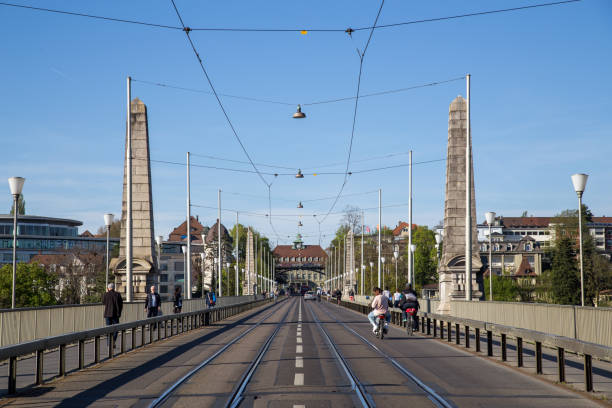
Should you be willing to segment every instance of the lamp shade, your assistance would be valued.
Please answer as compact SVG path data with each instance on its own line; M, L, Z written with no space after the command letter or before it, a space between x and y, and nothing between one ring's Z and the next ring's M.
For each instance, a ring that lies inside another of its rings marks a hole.
M416 245L414 244L412 244L410 249L412 250L410 251L414 253L416 249Z
M301 110L301 106L299 105L298 104L296 112L292 115L292 117L298 119L302 118L306 118L306 116Z
M184 245L182 245L181 248L182 253L185 254L187 249L188 248Z
M158 235L157 237L156 235L156 242L158 246L161 246L163 241L163 237L162 235Z
M298 169L298 173L295 176L295 178L304 178L303 173L302 175L301 169Z
M437 233L435 235L435 240L438 245L442 242L442 238L441 234Z
M20 195L22 191L25 180L25 178L21 177L11 177L8 179L10 190L12 195Z
M382 257L380 258L382 263L384 264L385 262L385 257Z
M394 251L393 255L395 256L393 257L397 259L399 254L399 253L398 251Z
M495 212L489 212L485 213L485 218L488 225L492 225L494 223L496 214Z
M226 268L229 269L230 267L230 263L228 262L226 262Z
M362 264L361 266L364 271L366 269L366 265L364 265Z
M370 267L373 268L374 264L374 262L370 262Z
M580 174L575 174L571 176L572 182L576 193L580 193L584 192L586 185L588 177L588 175L586 174L578 173Z
M104 214L104 219L105 225L106 227L110 227L112 224L114 220L114 215L109 213L110 214Z

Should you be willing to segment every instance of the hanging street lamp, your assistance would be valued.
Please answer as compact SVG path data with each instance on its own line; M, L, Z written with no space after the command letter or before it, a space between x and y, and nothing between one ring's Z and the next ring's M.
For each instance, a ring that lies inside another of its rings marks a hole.
M298 104L296 112L291 116L295 119L301 119L306 118L306 116L301 110L301 105Z

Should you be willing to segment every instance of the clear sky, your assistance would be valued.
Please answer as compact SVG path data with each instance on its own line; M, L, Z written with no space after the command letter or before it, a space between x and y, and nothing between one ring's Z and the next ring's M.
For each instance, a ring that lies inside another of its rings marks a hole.
M590 175L584 199L596 215L612 215L612 100L612 1L586 0L579 3L376 30L364 60L361 93L372 93L472 75L472 128L478 221L490 210L505 216L518 216L524 211L537 216L549 216L578 205L569 176L580 171ZM0 136L2 156L0 176L26 176L24 192L28 214L83 220L85 229L96 231L107 211L120 215L125 127L126 77L203 90L210 90L183 32L0 6ZM260 168L264 172L293 173L298 167L309 172L344 172L351 131L354 101L305 106L306 120L293 120L294 104L355 96L359 64L356 48L363 49L368 33L301 33L199 32L191 35L218 92L286 102L292 105L272 104L222 97L224 105L254 162L291 168ZM455 81L436 86L360 99L356 123L351 171L407 163L407 155L384 156L414 150L414 162L442 159L446 157L448 106L457 95L465 95L465 82ZM133 82L132 93L148 105L151 159L184 163L187 152L242 161L246 160L213 96ZM375 0L224 2L191 2L176 0L188 27L305 28L346 28L372 25L380 3ZM296 208L298 201L336 196L344 176L339 174L300 178L265 176L272 185L272 213L274 225L281 239L296 235L299 213L308 242L316 241L319 227L312 214L322 219L334 200L305 202L303 211ZM223 190L224 208L268 214L267 187L255 174L192 168L192 203L216 207L218 187ZM169 1L142 1L13 0L21 4L172 25L180 24ZM378 24L385 24L536 4L538 0L463 1L441 0L422 2L386 0ZM185 219L185 167L152 162L153 197L156 234L166 235ZM408 168L351 175L344 192L350 194L383 190L383 205L405 205L383 209L383 225L393 226L407 218ZM414 165L414 223L433 226L444 217L445 161ZM366 208L377 207L377 193L341 197L333 212L350 205ZM241 222L252 225L274 239L267 217L240 214ZM250 165L194 156L192 163L250 170ZM194 206L192 213L209 226L216 220L216 210ZM342 215L331 214L320 226L326 243ZM377 210L366 211L366 224L376 227ZM223 212L225 224L234 224L235 213ZM6 187L3 212L10 210L11 198Z

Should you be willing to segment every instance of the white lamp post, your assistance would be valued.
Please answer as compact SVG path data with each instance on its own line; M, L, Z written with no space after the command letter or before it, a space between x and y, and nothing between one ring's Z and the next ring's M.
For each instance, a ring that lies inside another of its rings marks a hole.
M488 225L489 233L489 264L490 280L489 285L490 283L490 300L493 301L493 282L492 259L492 243L491 228L493 223L495 219L496 213L494 212L487 212L485 215L486 221Z
M185 293L185 276L187 269L187 247L186 245L182 245L181 248L181 250L184 255L184 268L183 287L183 293Z
M412 264L411 283L414 290L415 284L415 271L416 273L414 266L415 261L414 258L414 254L416 250L416 246L417 245L414 244L410 245L410 248L412 256Z
M384 289L385 283L385 258L384 256L380 258L380 259L382 263L382 285L381 289Z
M16 256L17 238L18 216L19 209L18 208L18 201L22 191L25 180L25 178L21 177L12 177L8 179L10 189L12 194L14 198L13 243L13 257L12 280L12 289L11 308L15 309L15 287L16 277L17 261Z
M584 308L584 282L583 259L583 251L582 228L582 219L581 215L582 211L582 196L585 189L588 176L587 174L575 174L571 176L573 185L578 197L579 209L579 237L580 259L581 292L581 304Z
M363 297L364 293L364 275L366 267L363 263L361 266L361 294Z
M395 262L395 284L396 290L399 290L398 285L397 265L397 261L399 253L398 249L399 249L397 245L396 248L393 253L394 258Z
M438 258L439 260L440 258L440 254L439 247L442 241L442 237L441 234L437 233L435 235L436 247Z
M106 268L105 285L104 292L108 286L109 270L109 246L110 240L109 242L110 234L110 228L112 224L114 219L114 215L109 213L104 215L104 220L107 232L106 249Z
M230 283L230 262L226 262L226 269L228 282L227 289L228 294L229 296L231 286Z
M373 270L374 262L372 261L369 262L370 266L370 291L374 290L373 289Z

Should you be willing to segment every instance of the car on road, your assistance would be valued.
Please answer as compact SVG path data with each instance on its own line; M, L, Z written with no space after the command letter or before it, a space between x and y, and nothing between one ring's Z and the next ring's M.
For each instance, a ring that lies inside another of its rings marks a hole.
M309 291L304 294L304 300L315 300L316 297L312 291Z

